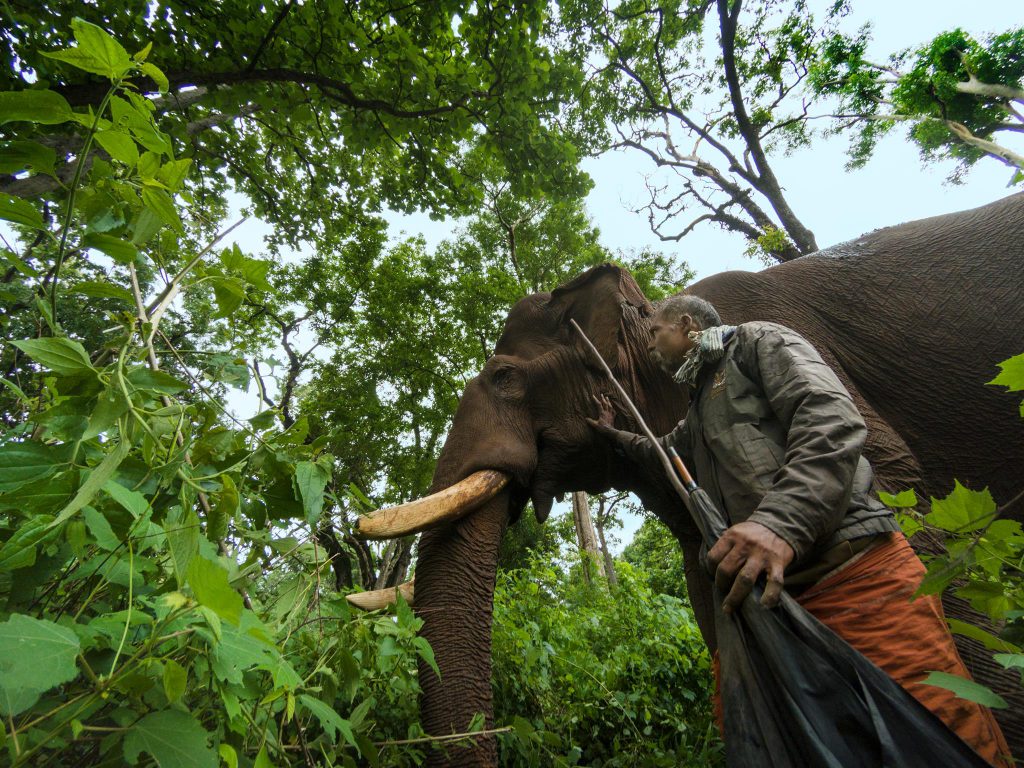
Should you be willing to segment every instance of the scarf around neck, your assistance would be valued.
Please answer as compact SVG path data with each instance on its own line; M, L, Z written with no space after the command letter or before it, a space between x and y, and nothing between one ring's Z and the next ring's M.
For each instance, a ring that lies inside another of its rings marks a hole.
M697 377L704 365L711 362L716 362L723 357L725 343L734 330L736 326L725 325L711 327L700 331L689 331L689 338L695 342L695 346L688 352L682 364L672 378L677 382L695 389Z

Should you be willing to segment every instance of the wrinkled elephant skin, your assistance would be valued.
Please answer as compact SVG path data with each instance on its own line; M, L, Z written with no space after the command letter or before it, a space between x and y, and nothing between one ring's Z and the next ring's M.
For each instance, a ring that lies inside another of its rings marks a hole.
M763 318L790 326L808 338L847 385L870 426L866 451L882 487L892 491L915 486L921 497L946 495L955 476L973 488L989 487L998 501L1006 502L1024 487L1024 458L1024 425L1017 412L1019 396L984 384L995 376L997 363L1024 350L1024 193L981 208L883 229L847 243L758 273L726 273L701 281L687 289L712 301L728 324ZM665 434L686 412L685 392L651 364L646 353L651 306L626 271L604 264L552 292L527 296L512 309L493 358L467 388L438 465L433 487L442 489L480 469L500 469L513 476L509 489L459 523L424 534L416 576L416 607L441 668L441 681L421 665L423 719L430 734L459 733L479 710L490 716L490 622L498 543L507 523L515 521L529 498L542 513L556 494L576 490L599 492L612 488L633 491L670 529L682 545L689 574L696 563L697 533L657 467L640 467L615 456L583 420L593 414L592 395L611 390L567 325L574 318L591 338L657 434ZM481 738L478 747L433 756L434 764L494 765L495 741ZM1015 700L1000 716L1014 753L1024 754L1024 701ZM966 643L960 649L978 679L991 682L990 653ZM688 576L691 600L709 646L715 642L708 620L708 599ZM615 426L637 431L637 425L620 413Z

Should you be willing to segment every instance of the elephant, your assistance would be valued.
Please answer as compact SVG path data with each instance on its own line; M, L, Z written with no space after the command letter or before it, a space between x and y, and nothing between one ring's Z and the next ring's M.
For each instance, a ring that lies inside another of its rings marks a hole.
M651 305L627 271L610 263L593 268L551 292L528 295L512 307L492 357L465 389L437 464L430 497L361 520L365 535L393 536L423 529L416 570L415 610L425 620L421 631L433 647L441 677L421 663L421 714L429 734L461 733L477 711L491 715L491 617L498 547L503 533L531 501L539 520L546 516L556 495L581 489L596 494L612 488L630 491L673 532L683 550L691 601L708 647L715 648L709 594L697 585L699 536L659 466L640 466L620 457L585 421L594 414L593 396L611 391L606 378L568 322L578 322L623 385L655 434L666 434L687 412L686 394L647 356ZM684 290L712 301L727 324L769 319L795 329L815 346L848 388L870 429L865 454L874 466L879 488L894 492L913 486L921 497L946 495L955 477L972 488L988 487L997 500L1008 501L1024 489L1024 460L1024 425L1015 395L984 384L996 374L996 364L1024 350L1024 192L972 210L882 228L852 241L758 272L727 272L699 281ZM998 683L1000 689L1018 689L999 718L1014 754L1024 755L1024 697L1018 685ZM496 764L495 738L483 736L471 746L435 756L437 764L487 766ZM963 657L977 679L993 685L991 653L958 636ZM616 416L616 428L640 431L624 410ZM946 601L948 612L964 616L964 604ZM941 548L941 541L914 541L918 549Z

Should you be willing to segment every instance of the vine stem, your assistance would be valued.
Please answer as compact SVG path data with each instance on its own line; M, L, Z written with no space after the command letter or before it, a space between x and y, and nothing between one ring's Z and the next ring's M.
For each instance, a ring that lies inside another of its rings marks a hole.
M110 100L120 86L121 81L119 78L106 93L95 114L92 125L87 134L81 151L78 157L75 172L69 192L66 211L59 244L50 296L50 306L53 322L57 323L57 307L58 285L61 270L66 253L67 241L73 216L76 196L87 159L90 153L93 141L103 114L106 110Z
M114 672L117 667L117 662L123 650L129 629L132 613L134 564L133 566L133 548L130 539L127 546L129 555L129 564L127 613L124 631L118 647L111 665L109 676L113 676Z
M504 733L513 731L513 726L505 726L505 727L462 733L437 736L432 736L410 739L375 742L374 746L380 747L417 744L422 743L441 742L445 742Z

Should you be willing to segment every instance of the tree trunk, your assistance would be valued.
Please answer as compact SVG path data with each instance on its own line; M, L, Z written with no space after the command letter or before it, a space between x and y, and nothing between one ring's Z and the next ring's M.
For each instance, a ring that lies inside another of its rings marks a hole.
M572 493L572 504L574 520L583 567L584 578L587 583L591 583L594 570L603 578L605 574L604 561L598 546L598 542L590 512L587 494L581 490Z
M617 576L614 565L613 559L610 554L606 541L604 533L604 518L599 514L595 526L599 541L605 573L609 586L614 589L617 585ZM604 506L604 499L602 498L601 505Z

